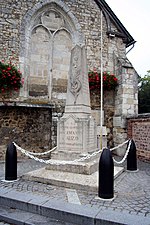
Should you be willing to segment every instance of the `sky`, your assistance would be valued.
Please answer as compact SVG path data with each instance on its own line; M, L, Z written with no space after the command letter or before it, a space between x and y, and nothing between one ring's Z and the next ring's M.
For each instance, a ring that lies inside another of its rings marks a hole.
M136 42L134 47L127 55L128 58L131 62L138 74L143 77L145 75L146 75L148 70L150 70L150 0L105 0L109 6L124 26ZM128 51L131 47L131 46L126 50Z

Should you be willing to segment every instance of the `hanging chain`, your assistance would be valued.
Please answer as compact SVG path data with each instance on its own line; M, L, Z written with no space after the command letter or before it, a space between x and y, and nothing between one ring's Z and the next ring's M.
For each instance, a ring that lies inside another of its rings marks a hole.
M22 153L26 153L25 152L30 154L31 155L35 155L40 156L41 155L45 155L54 151L57 149L57 146L56 146L50 150L49 150L45 152L39 153L31 152L21 148L22 147L19 147L14 141L13 143L18 150L22 151Z
M102 152L102 149L98 149L100 150L94 152L91 154L88 153L87 155L78 159L72 160L73 161L58 160L50 159L48 160L40 159L37 157L35 156L45 155L54 151L57 149L57 146L52 149L42 153L36 153L28 151L20 147L15 143L13 141L13 143L17 149L30 158L42 163L56 165L75 164L74 163L82 162L93 157ZM130 149L131 141L130 139L129 144L127 150L124 157L123 158L120 162L116 161L113 157L113 159L115 163L120 164L124 162L127 156ZM123 146L125 144L129 142L127 141L125 141L125 142L119 145L118 146L111 149L109 150L112 151L118 148Z
M124 142L123 143L118 145L118 146L111 148L110 151L116 150L117 149L128 143L129 140L128 140Z
M95 156L95 155L99 154L102 150L98 150L98 151L91 153L93 154L88 154L85 156L81 158L73 160L74 161L67 161L63 160L63 161L51 159L47 160L37 158L39 157L33 156L36 155L44 155L53 151L57 149L57 146L53 148L53 149L43 153L35 153L33 154L33 152L25 151L27 150L23 149L17 145L17 144L13 142L16 148L24 154L30 158L43 163L55 165L59 165L63 164L64 165L70 163L72 164L73 163L81 162Z
M113 159L116 164L122 164L126 159L128 155L130 148L131 144L131 140L130 139L128 146L128 147L124 156L122 160L120 161L116 161L114 158L113 156Z

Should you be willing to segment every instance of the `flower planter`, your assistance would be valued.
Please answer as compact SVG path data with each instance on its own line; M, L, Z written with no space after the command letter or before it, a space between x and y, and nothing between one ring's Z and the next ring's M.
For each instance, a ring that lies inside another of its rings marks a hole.
M14 98L18 97L19 90L22 86L23 82L22 81L22 75L20 71L10 62L8 63L0 62L0 98L5 100L10 98L10 97Z
M118 79L115 77L116 76L108 71L104 71L103 74L103 90L106 91L115 90L118 84ZM89 71L88 75L89 77L89 85L90 91L94 91L97 90L100 94L101 82L101 73L96 71L96 70L92 71Z

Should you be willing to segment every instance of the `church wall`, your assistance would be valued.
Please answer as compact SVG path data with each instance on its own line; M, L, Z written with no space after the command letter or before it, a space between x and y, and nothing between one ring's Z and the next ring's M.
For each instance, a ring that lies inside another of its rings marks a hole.
M81 27L81 30L85 37L85 40L87 52L88 68L91 69L96 68L100 70L100 29L101 31L100 22L100 10L94 1L89 0L87 1L64 1L78 21ZM2 58L6 55L3 49L4 47L7 51L7 55L8 54L9 49L15 51L16 59L19 59L20 44L20 36L21 26L26 24L21 24L24 16L29 13L31 9L38 1L34 1L28 0L24 2L12 1L6 1L2 5L2 15L0 24L2 32L0 34L1 39L0 48L2 53L0 57ZM103 51L104 69L109 70L114 72L115 68L114 62L115 60L115 56L125 57L125 45L122 40L116 37L114 38L110 38L106 35L107 27L106 20L103 16L103 44L104 42Z
M116 75L119 81L119 86L113 94L104 95L104 104L105 124L107 127L109 144L113 145L114 140L116 144L120 143L127 138L125 119L128 114L136 114L137 110L137 90L134 92L132 88L134 81L134 75L135 73L133 68L127 68L118 62L118 58L126 58L125 53L126 49L122 39L117 37L109 37L106 35L107 27L106 19L103 15L103 69L111 71ZM19 1L15 0L11 1L10 0L4 1L2 0L0 11L1 16L0 27L1 30L0 35L0 52L1 50L0 60L11 55L11 51L15 51L15 57L12 61L21 62L21 68L24 73L28 73L28 68L26 71L24 61L27 60L28 53L25 51L30 50L29 46L26 50L26 46L30 40L29 31L25 24L30 24L31 16L32 14L36 19L36 9L38 14L40 12L39 6L46 8L46 4L52 1L44 0L43 3L37 0L33 0ZM88 70L95 68L100 71L100 53L101 49L100 45L101 31L101 25L100 10L94 1L88 0L87 1L81 0L73 1L67 0L61 1L55 1L61 4L59 6L66 10L66 17L75 18L74 23L76 23L76 28L74 28L72 24L72 29L78 29L78 31L74 37L75 40L79 38L81 37L76 35L81 32L82 36L78 43L85 43L85 47L87 52L87 60ZM25 80L25 86L28 82L31 84L22 89L20 96L13 96L7 99L7 101L24 102L34 104L46 104L51 102L55 103L57 110L53 114L54 122L52 126L53 145L56 145L56 123L59 111L62 114L65 103L65 95L67 84L67 79L57 79L57 76L51 81L46 78L43 78L44 86L41 86L40 80L36 79L36 81L31 76L30 80ZM99 94L91 93L91 103L92 109L99 109L100 105ZM59 56L59 52L54 53L56 61L55 70L60 69ZM49 92L48 85L52 82L54 83L52 94L49 98L44 97ZM112 30L116 30L115 24L111 24ZM29 90L33 99L28 97ZM23 38L23 29L26 35ZM69 41L65 44L70 46ZM127 82L126 78L130 78ZM41 99L38 95L42 95ZM59 43L59 38L56 42ZM56 101L51 101L53 99Z
M35 152L44 152L50 149L51 149L52 145L51 135L52 129L52 119L51 121L52 115L51 117L52 109L50 108L38 108L34 106L27 107L10 105L4 105L0 107L0 141L1 145L0 150L0 159L4 159L5 154L7 147L8 143L14 142L18 145L27 150ZM22 155L21 152L17 151L18 157L23 157L26 155ZM50 155L45 155L48 156Z

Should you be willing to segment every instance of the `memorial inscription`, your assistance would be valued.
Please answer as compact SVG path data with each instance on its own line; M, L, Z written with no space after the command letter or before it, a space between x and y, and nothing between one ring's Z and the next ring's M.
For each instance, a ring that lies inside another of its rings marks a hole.
M78 150L78 148L82 146L82 139L83 141L82 135L82 131L81 126L82 128L82 123L79 122L74 120L75 119L70 117L68 120L64 121L63 127L62 125L59 130L61 139L60 142L60 149L65 147L66 150L70 150L75 151L73 150ZM71 146L71 150L70 148Z

